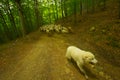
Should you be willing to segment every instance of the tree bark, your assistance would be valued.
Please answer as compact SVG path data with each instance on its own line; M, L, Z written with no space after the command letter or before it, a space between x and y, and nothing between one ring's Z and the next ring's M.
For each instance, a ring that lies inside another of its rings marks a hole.
M65 17L67 17L68 16L66 4L66 0L63 0L63 8Z
M54 0L55 4L56 16L56 20L58 20L58 13L57 2L58 1Z
M48 11L49 21L51 24L52 20L51 22L51 16L50 5L48 5ZM51 3L49 2L51 1L47 0L48 4Z
M0 24L4 24L3 25L2 29L3 27L3 32L4 34L3 35L6 41L8 41L9 38L10 40L10 34L11 34L9 30L5 20L3 15L1 14L3 14L1 10L0 11L0 16L2 20L2 23Z
M80 13L82 16L82 7L83 9L82 4L82 0L80 0Z
M15 38L19 36L19 35L16 25L14 18L14 17L10 8L9 1L7 0L6 1L7 10L6 10L10 20L12 29L13 29L13 35L12 33L13 38Z
M21 25L21 30L23 38L24 37L26 33L25 30L26 23L23 11L22 12L22 7L20 1L21 0L15 0L15 2L17 6L19 13Z
M34 0L35 11L36 23L36 27L40 27L40 22L39 9L38 4L38 0Z
M62 18L64 18L64 13L63 4L63 0L61 0L61 10Z

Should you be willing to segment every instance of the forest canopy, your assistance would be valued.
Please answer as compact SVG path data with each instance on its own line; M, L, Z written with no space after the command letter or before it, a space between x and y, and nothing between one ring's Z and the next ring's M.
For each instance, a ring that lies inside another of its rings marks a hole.
M41 26L46 24L50 24L53 23L58 20L69 16L75 14L73 15L80 14L81 14L81 16L85 13L93 13L98 10L105 9L106 0L0 0L0 43L7 42L7 41L15 39L19 37L24 36L29 33L33 31L38 29Z

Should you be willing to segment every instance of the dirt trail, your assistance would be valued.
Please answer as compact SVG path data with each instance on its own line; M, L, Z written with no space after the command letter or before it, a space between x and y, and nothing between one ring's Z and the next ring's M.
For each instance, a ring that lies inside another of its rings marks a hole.
M27 44L29 43L23 43L18 46L18 45L13 46L16 47L18 47L18 49L25 45L29 46L28 49L24 48L24 49L17 52L19 53L20 51L20 55L24 55L24 57L22 56L20 56L22 58L18 59L17 59L19 56L15 59L11 60L9 56L9 59L5 61L11 61L13 62L7 63L7 68L2 68L4 69L2 73L0 75L0 80L80 80L85 80L83 76L76 70L68 64L68 62L65 57L65 53L67 45L65 44L63 40L60 40L53 37L54 38L47 37L43 37L35 43ZM17 48L15 49L13 49L9 52L16 52L17 50ZM11 48L9 48L5 50L9 50ZM14 58L15 58L15 56L11 57ZM4 52L4 50L0 52ZM15 60L15 64L14 62L13 60ZM19 61L16 61L17 60ZM73 69L70 69L71 68Z
M65 57L66 48L70 45L75 45L82 44L80 45L84 47L87 46L80 41L79 40L77 36L75 37L75 34L70 35L66 34L61 35L59 34L55 34L52 36L45 34L41 36L41 33L33 34L33 37L26 37L26 39L19 40L8 45L0 47L0 59L1 63L0 68L0 80L86 80L83 75L82 75L74 64L68 61ZM105 80L102 78L99 77L101 76L96 76L96 74L92 74L88 72L89 80ZM71 39L70 37L74 37L74 38ZM76 41L74 40L78 39L78 41ZM89 44L86 45L89 47ZM106 66L110 67L109 65ZM73 43L74 41L76 43ZM112 68L111 66L110 70ZM71 41L72 43L70 43ZM98 59L100 59L99 57ZM102 64L104 64L103 62Z

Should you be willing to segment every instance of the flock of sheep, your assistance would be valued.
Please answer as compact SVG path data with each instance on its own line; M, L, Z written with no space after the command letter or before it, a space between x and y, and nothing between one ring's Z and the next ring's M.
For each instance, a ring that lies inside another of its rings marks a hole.
M52 32L63 33L68 33L72 31L71 27L65 27L60 25L50 24L52 25L47 25L40 27L40 31L48 33Z

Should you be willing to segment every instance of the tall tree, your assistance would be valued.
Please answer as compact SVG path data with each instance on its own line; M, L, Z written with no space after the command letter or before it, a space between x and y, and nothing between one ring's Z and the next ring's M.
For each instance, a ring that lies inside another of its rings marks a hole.
M4 31L7 37L10 38L10 32L8 26L6 22L3 14L4 14L2 10L0 10L0 12L1 24L4 26L0 26L4 28ZM1 5L0 7L4 9Z
M21 5L21 0L15 0L15 2L17 6L19 13L20 20L21 24L20 22L21 26L22 37L23 36L24 37L26 33L25 29L26 25L26 20L24 15L22 6Z
M35 12L36 22L36 26L39 27L40 27L40 23L41 25L40 21L40 17L39 13L40 15L39 11L39 7L38 0L34 0L34 7L35 5L34 9L35 7Z
M80 2L79 6L80 4L80 13L82 16L82 8L83 10L82 0L80 0L79 4Z
M60 6L61 10L62 18L66 17L64 15L64 2L63 1L65 0L61 0L60 5L61 3L61 8Z
M2 40L7 41L8 41L9 38L10 40L10 33L6 22L4 18L2 10L0 10L0 19L1 23L0 27L1 25L0 30L0 34L3 36L0 36L1 37L1 41L4 41Z
M68 13L67 8L67 4L66 4L68 0L63 0L63 8L65 17L69 16L68 15L68 14L67 11Z
M12 12L10 8L10 5L9 0L5 0L7 10L6 11L10 21L13 32L12 33L14 34L10 35L14 37L12 38L15 38L19 36L18 31L16 26L14 17Z
M50 5L50 0L47 0L48 4L48 12L49 22L51 23L52 22L51 18L51 14Z
M58 11L57 0L54 0L55 4L55 8L56 12L55 10L56 14L56 20L58 20Z

